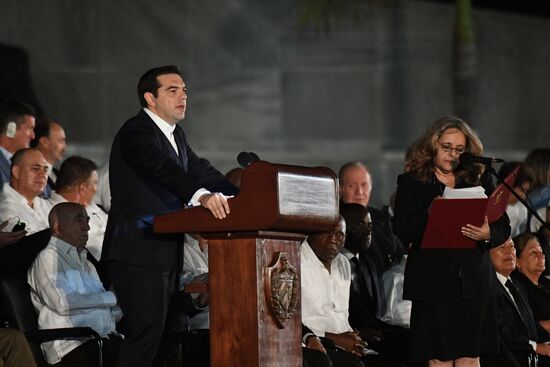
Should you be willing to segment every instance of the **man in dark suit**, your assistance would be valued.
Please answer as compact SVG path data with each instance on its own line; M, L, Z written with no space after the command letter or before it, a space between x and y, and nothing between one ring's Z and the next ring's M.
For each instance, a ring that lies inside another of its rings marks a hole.
M185 117L187 97L186 87L181 74L176 66L164 66L149 70L140 79L138 86L138 95L142 108L136 116L128 120L118 132L112 146L109 171L112 200L102 254L102 261L106 267L124 314L126 337L122 346L117 366L150 366L157 350L164 326L169 302L177 284L177 276L181 267L183 236L161 235L153 233L152 221L154 216L182 209L188 204L201 205L211 211L215 218L224 219L229 213L229 207L225 196L219 192L235 194L237 189L227 182L222 174L213 168L208 161L198 158L187 143L184 132L176 123Z
M496 281L497 293L495 304L497 321L501 353L497 356L488 356L482 357L482 366L513 366L530 367L537 366L534 360L538 359L538 366L549 366L550 346L544 342L550 341L550 336L534 319L527 298L520 287L510 279L510 275L516 265L515 248L510 238L502 245L491 250L491 259L496 271L497 283Z
M340 213L346 221L346 237L344 247L341 252L350 262L351 268L351 281L349 307L349 323L354 329L359 331L360 337L368 343L369 348L378 352L381 356L376 360L369 360L369 364L376 366L395 366L400 364L396 359L406 363L408 358L408 334L406 329L386 323L377 318L381 305L383 294L380 289L376 266L367 251L371 243L372 229L372 224L368 209L359 204L340 204Z

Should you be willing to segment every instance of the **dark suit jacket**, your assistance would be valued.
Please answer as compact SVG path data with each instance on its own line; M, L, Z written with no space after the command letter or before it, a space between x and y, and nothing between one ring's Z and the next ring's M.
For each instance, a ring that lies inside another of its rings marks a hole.
M375 329L379 329L385 324L376 318L377 312L380 306L381 294L379 287L379 279L377 273L375 264L369 258L360 255L359 258L360 269L356 270L354 264L351 264L352 268L352 280L350 290L349 313L349 321L351 326L355 329L360 329L366 327ZM365 287L368 284L372 284L372 296Z
M440 300L444 301L486 299L492 296L494 292L494 272L487 249L481 245L474 249L443 250L438 249L422 250L420 246L428 218L428 211L433 199L443 193L444 187L434 176L429 182L421 182L411 172L399 175L396 197L394 224L394 231L404 245L413 244L407 260L403 298L413 300ZM509 237L510 229L508 217L505 213L500 219L490 225L491 231L491 241L488 247L493 247L501 244Z
M162 132L142 109L137 115L126 122L118 132L113 143L110 159L110 186L112 198L102 254L102 261L116 260L138 265L169 269L181 258L178 247L182 242L180 236L154 234L152 226L154 216L183 209L185 204L199 188L203 187L212 191L219 191L229 194L235 194L238 190L227 181L223 175L212 167L208 161L197 157L188 144L182 129L178 125L173 133L179 150L179 157Z
M374 263L379 276L393 265L398 264L407 252L402 244L393 232L392 224L392 220L388 213L378 209L369 206L368 210L371 216L372 224L372 233L371 246L365 251L362 254L364 258L369 257Z
M0 190L4 189L3 188L3 184L7 182L10 183L11 173L10 166L11 168L11 162L6 159L4 155L0 152Z
M530 308L528 306L528 319L523 321L511 297L505 288L499 281L495 279L495 286L498 294L494 300L498 328L499 338L501 342L502 355L508 351L512 354L521 366L526 366L527 356L534 351L528 341L543 342L549 340L548 334L534 319ZM520 291L520 296L524 304L529 305L524 291L519 283L515 282Z

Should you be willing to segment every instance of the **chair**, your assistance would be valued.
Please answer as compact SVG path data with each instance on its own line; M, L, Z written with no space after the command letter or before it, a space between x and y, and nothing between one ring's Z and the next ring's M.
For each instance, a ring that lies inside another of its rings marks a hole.
M38 329L38 316L35 310L30 297L30 287L27 282L26 273L18 273L14 274L8 274L0 276L0 297L2 310L5 315L4 323L11 327L18 329L25 334L29 343L38 366L49 366L46 362L40 346L41 343L49 341L66 339L87 338L93 338L97 344L98 352L97 366L102 367L103 363L102 358L102 340L98 333L88 327L63 328L53 329Z

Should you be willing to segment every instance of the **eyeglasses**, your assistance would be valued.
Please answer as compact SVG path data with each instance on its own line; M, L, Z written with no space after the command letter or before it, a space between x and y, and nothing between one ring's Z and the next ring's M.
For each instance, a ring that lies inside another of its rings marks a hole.
M454 147L450 144L448 143L440 143L438 140L438 143L441 147L443 151L447 153L451 153L454 151L459 155L465 152L465 148L464 146L460 146Z

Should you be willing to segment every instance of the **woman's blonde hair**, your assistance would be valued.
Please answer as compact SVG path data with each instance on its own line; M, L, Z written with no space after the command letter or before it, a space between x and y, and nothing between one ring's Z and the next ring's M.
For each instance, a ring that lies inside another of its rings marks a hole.
M476 156L482 155L483 151L483 145L475 132L462 120L453 116L448 116L437 119L429 126L424 135L417 140L414 145L414 151L411 157L411 171L413 171L418 179L425 182L430 180L434 172L434 159L437 153L438 141L442 134L449 129L456 129L462 132L466 138L465 152L468 152ZM455 173L466 181L472 184L477 183L479 177L483 170L483 165L475 164L470 167L458 170Z

